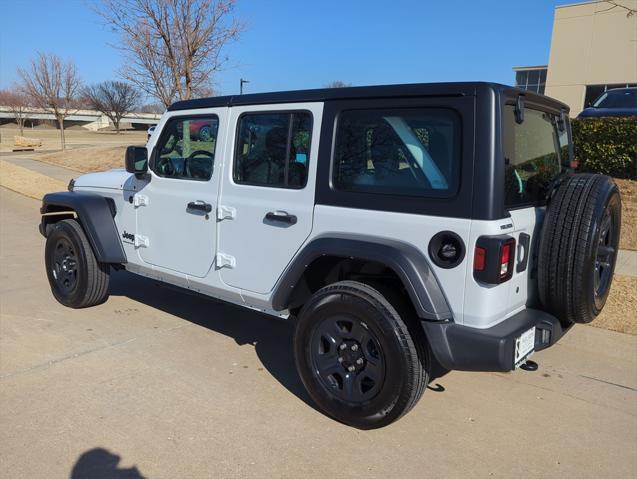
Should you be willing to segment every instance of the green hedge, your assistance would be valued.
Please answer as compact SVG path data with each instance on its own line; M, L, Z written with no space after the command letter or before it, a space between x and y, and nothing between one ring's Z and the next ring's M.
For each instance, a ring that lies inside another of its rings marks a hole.
M579 170L589 172L600 173L621 178L637 179L637 118L586 118L572 121L573 142L575 158L579 160Z

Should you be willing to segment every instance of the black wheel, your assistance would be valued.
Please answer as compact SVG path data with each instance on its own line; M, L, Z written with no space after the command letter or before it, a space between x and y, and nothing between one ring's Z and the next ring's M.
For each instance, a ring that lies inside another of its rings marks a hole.
M545 308L565 324L590 322L601 312L609 293L617 256L621 222L621 203L618 189L612 179L604 175L578 174L570 177L557 189L547 211L540 239L538 263L538 284L540 300Z
M100 304L108 298L109 271L109 265L98 262L82 228L75 220L64 220L56 223L47 238L45 249L45 264L48 278L52 292L57 301L66 306L74 308L81 308Z
M212 136L212 131L210 127L211 126L203 126L199 129L198 136L199 140L204 141L206 142L211 140Z
M368 285L353 281L343 281L325 287L315 293L301 311L294 338L294 346L296 366L307 391L322 411L339 421L361 429L370 429L384 426L398 419L414 406L424 391L428 380L428 351L424 335L415 334L416 342L406 324L411 318L401 318L395 307L377 290Z

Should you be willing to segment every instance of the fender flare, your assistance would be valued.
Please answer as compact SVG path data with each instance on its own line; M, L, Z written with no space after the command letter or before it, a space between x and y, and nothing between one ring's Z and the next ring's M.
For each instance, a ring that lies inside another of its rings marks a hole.
M407 291L418 315L421 319L434 320L449 320L453 318L449 305L432 268L424 254L413 246L403 242L371 236L334 234L313 239L303 247L289 264L273 289L272 308L280 312L288 307L295 287L312 262L321 257L332 256L373 261L383 264L394 271L401 280Z
M40 233L46 237L48 233L47 228L52 223L51 219L56 216L46 216L45 213L54 213L72 210L76 213L78 219L86 235L98 262L122 264L128 262L120 239L114 219L116 212L114 203L111 198L106 198L97 194L86 192L57 192L47 194L43 197L41 209L42 218L40 226Z

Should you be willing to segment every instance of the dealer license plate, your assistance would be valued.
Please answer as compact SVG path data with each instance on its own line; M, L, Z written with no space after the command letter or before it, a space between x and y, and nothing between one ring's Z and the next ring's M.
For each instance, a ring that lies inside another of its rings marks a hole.
M516 337L514 356L514 364L516 368L522 363L525 358L527 358L534 349L535 338L535 334L536 328L532 327L517 338Z

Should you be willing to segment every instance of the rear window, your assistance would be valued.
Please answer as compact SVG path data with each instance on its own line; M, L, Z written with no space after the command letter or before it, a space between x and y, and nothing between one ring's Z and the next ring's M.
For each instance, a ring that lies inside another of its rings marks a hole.
M562 170L560 155L567 156L568 144L568 135L566 127L560 131L557 127L557 120L553 115L526 107L524 113L524 121L520 124L515 122L514 106L508 104L504 109L503 128L503 150L505 162L505 203L508 208L542 204L545 200L546 193L550 185L560 174Z
M429 108L350 110L341 112L337 123L336 140L334 155L333 182L337 190L397 195L437 197L450 197L457 191L460 171L460 118L453 110Z

